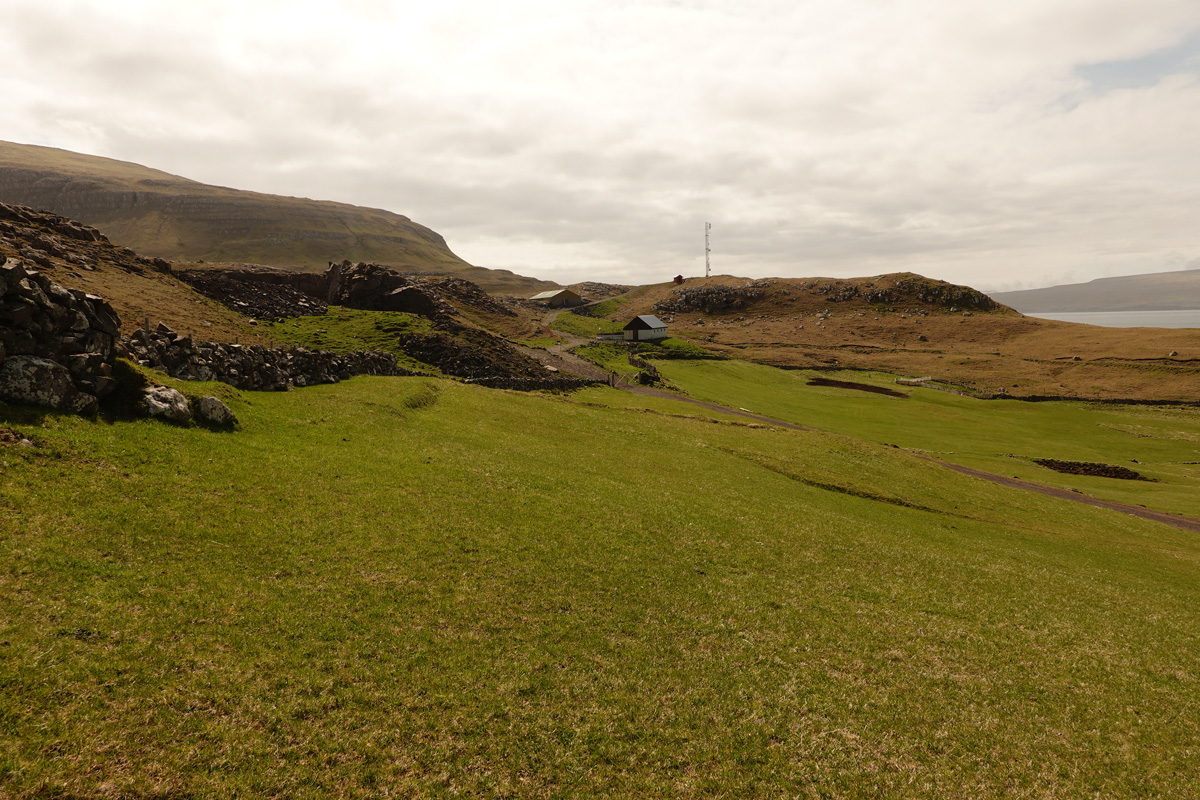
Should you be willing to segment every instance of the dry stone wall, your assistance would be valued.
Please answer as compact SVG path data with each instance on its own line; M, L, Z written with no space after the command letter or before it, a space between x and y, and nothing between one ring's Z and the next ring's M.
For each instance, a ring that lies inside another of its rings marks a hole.
M190 337L179 335L161 323L155 331L139 330L133 336L122 339L122 343L134 359L144 366L152 367L182 380L220 381L241 389L264 391L286 391L289 387L334 383L362 374L379 375L414 375L423 374L399 367L393 354L377 350L340 354L303 348L286 349L195 341Z
M0 258L0 399L12 402L40 405L66 411L89 413L97 409L99 400L115 388L111 365L119 330L119 318L110 305L100 297L64 288L18 261Z

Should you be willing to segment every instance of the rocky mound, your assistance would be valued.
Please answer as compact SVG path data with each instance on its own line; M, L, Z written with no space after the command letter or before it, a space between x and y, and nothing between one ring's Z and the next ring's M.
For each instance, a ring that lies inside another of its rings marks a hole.
M756 281L742 287L716 285L685 287L673 291L670 297L654 304L654 310L660 312L676 313L699 312L709 314L730 311L738 311L752 305L765 295L765 289L772 284L767 281Z
M428 279L416 282L417 285L439 297L455 308L464 306L473 310L494 315L512 317L517 315L515 311L489 294L476 284L468 280L457 278L443 278L439 279Z
M652 306L659 313L694 313L715 314L750 311L761 304L792 307L837 304L878 311L917 313L921 311L968 312L986 312L1007 310L985 294L969 287L952 284L909 273L901 273L870 278L786 280L774 279L750 281L737 285L712 281L696 285L683 285Z
M506 341L478 329L462 328L453 333L441 331L428 334L405 334L400 337L400 343L406 354L420 361L435 366L446 374L474 380L497 377L535 379L551 382L552 376L545 367L522 353Z

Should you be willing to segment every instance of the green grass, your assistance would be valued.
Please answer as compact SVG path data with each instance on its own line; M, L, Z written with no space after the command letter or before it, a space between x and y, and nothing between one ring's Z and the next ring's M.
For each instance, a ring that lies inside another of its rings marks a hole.
M426 333L432 330L429 320L418 315L402 312L389 312L357 310L331 305L325 315L294 317L271 325L271 336L286 344L341 353L370 349L379 349L395 354L401 367L437 373L437 369L407 356L399 344L396 336L407 333Z
M600 341L584 344L571 349L571 353L590 361L609 371L622 375L631 375L639 373L641 369L630 364L628 358L629 348L622 343Z
M597 318L602 317L607 317L617 312L621 306L628 302L627 298L623 297L616 297L581 308L574 314L580 316Z
M662 414L706 421L728 422L739 425L755 424L750 422L742 415L713 411L682 400L678 400L655 396L638 395L624 391L613 391L606 387L593 387L577 390L569 395L570 400L581 404L653 414Z
M640 356L648 358L687 358L692 359L719 358L715 354L711 353L700 346L689 341L673 337L668 337L664 339L634 343L636 353Z
M659 361L660 373L696 398L727 404L783 420L928 453L956 463L1047 484L1077 489L1096 496L1200 518L1200 409L1193 407L1153 407L1074 402L1035 403L977 400L931 389L897 386L887 373L787 371L741 361ZM1059 474L1031 462L1037 458L1108 463L1129 467L1160 482L1151 483ZM806 381L817 376L877 385L909 393L908 400L840 388L808 386Z
M358 378L340 385L229 397L242 429L233 435L140 422L106 424L0 406L0 421L34 439L38 448L0 447L0 795L15 797L437 796L640 797L1183 797L1200 793L1196 743L1200 737L1200 549L1195 536L1144 521L972 480L901 451L836 435L720 424L424 379Z
M628 357L631 352L642 358L656 359L673 358L709 358L714 357L702 348L685 340L673 338L649 342L610 342L606 341L592 342L572 348L571 352L608 370L621 374L636 374L642 370L629 364Z
M540 338L521 339L516 341L517 344L532 348L545 349L560 344L562 340L555 337L538 337Z
M623 328L622 324L605 319L581 316L572 312L565 312L557 315L550 325L550 329L581 337L592 337L600 333L611 333L620 332Z

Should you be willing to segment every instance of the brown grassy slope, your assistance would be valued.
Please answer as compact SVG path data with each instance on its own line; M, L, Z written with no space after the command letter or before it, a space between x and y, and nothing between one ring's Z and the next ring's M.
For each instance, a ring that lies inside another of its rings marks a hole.
M103 239L92 241L77 239L55 230L64 220L53 215L0 205L0 256L18 260L41 271L58 284L96 294L108 300L121 318L123 333L131 333L149 318L153 326L162 321L181 333L193 334L204 340L248 343L268 343L266 336L245 317L201 295L176 278L158 271L144 259Z
M386 211L338 203L256 193L208 185L135 164L51 148L0 142L0 201L48 210L98 227L115 242L151 256L173 259L255 263L299 269L323 270L329 261L365 261L383 264L403 272L458 276L472 281L493 292L524 295L556 286L550 282L520 276L507 270L491 270L470 265L453 253L439 234L403 216Z
M671 333L698 341L716 352L785 367L842 367L884 370L908 376L929 376L993 392L1003 389L1012 396L1063 396L1095 399L1200 400L1200 330L1108 328L1027 318L1002 305L991 311L971 310L965 317L962 306L923 302L911 295L892 303L871 303L863 296L873 289L885 289L905 281L934 288L951 285L906 274L848 280L826 279L773 279L754 281L726 276L688 280L681 288L670 284L643 287L629 294L630 301L612 318L624 321L636 314L654 313L670 322ZM760 294L743 302L740 307L706 311L663 311L663 303L679 298L681 289L713 287L738 293L756 289ZM852 287L858 292L847 299L832 299L850 293Z

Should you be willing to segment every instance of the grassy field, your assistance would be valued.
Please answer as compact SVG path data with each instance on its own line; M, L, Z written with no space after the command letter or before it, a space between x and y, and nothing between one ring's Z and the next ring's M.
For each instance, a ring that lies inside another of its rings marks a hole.
M632 366L629 362L630 353L645 359L678 358L714 358L711 354L691 342L670 337L665 339L649 342L617 342L603 341L591 342L573 348L571 352L596 364L607 370L621 374L634 374L640 371L639 367Z
M628 302L627 298L618 296L580 308L574 313L579 316L592 317L607 317L614 314L621 309L622 306Z
M624 326L620 323L601 318L583 316L570 312L559 313L550 326L552 330L583 337L591 337L601 333L611 333L620 332Z
M964 465L1047 484L1078 489L1095 496L1200 518L1200 408L1136 406L1077 402L1036 403L972 399L930 389L898 386L888 373L783 370L736 360L720 361L660 361L657 366L664 376L696 398L744 408L767 416L929 454ZM1033 463L1033 458L1106 463L1129 467L1157 482L1130 481L1061 474ZM841 388L806 385L815 376L898 389L910 396L906 399Z
M0 423L34 440L35 448L0 443L0 797L414 796L589 797L1179 797L1200 794L1200 546L1192 535L1118 514L1006 489L953 473L903 451L842 436L676 417L632 407L605 407L606 389L563 397L498 392L434 379L361 378L277 395L227 392L242 427L229 435L146 422L98 423L0 406ZM695 370L727 366L663 363L698 386Z
M428 319L411 313L355 310L331 305L325 315L295 317L269 325L272 338L283 344L342 353L348 353L365 349L378 349L393 353L401 366L418 370L440 373L436 368L413 359L404 352L397 338L399 334L431 332L432 326Z

